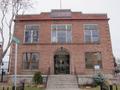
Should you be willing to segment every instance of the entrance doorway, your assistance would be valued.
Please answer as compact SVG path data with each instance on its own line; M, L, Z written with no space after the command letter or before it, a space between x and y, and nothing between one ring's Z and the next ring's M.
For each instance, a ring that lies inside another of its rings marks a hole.
M57 74L70 74L70 58L69 53L64 50L59 50L61 51L57 51L54 56L54 73Z

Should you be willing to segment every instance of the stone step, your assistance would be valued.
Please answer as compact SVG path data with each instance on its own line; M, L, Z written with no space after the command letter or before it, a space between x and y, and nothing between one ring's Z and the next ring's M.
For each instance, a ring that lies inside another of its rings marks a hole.
M74 84L78 84L75 82L62 82L64 83L60 82L52 82L52 84L72 84L70 85ZM48 84L49 84L49 83L48 82ZM51 84L51 83L50 82L50 84Z
M57 81L53 80L48 80L48 84L50 81L50 85L51 83L56 84L56 83L60 84L64 83L65 84L77 84L77 81L66 81L68 80L64 81L60 81L59 79L59 81L55 80Z
M69 83L53 83L51 84L47 84L50 85L54 85L52 84L57 85L77 85L77 83L71 83L73 84Z
M64 88L56 88L58 89L54 88L46 88L46 90L81 90L78 88L66 88L68 89Z
M76 85L57 85L53 86L49 86L49 88L78 88L78 86Z
M61 78L67 77L65 78L76 77L73 75L50 75L50 77L54 77L58 78L62 77Z
M75 88L78 89L77 81L75 76L73 75L50 75L48 79L47 88L52 89L50 90L56 89L58 90L59 89L61 90L65 88L67 89L65 90L70 90L66 88ZM75 89L73 89L73 90L74 90Z
M76 80L66 80L56 79L49 79L49 81L55 81L56 80L56 82L70 82L68 81L76 82Z

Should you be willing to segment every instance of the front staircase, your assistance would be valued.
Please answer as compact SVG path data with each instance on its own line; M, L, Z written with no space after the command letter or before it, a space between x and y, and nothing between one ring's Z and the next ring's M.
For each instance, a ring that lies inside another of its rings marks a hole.
M78 87L77 81L75 75L50 75L48 79L47 86L46 90L80 90Z

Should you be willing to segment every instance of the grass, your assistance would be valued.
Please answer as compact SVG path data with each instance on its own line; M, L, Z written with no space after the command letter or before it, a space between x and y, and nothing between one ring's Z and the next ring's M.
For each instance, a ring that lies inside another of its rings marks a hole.
M40 88L32 87L25 87L25 90L44 90L44 88Z
M31 87L25 87L25 90L46 90L43 88ZM79 90L100 90L100 87L96 87L94 88L82 88ZM113 90L116 90L116 87L114 86L113 85ZM118 89L119 90L120 90L120 84L118 87L117 85ZM3 90L3 89L0 85L0 90ZM7 88L6 86L4 90L6 90L7 90ZM12 90L12 87L8 87L11 88L9 90Z
M116 90L116 87L114 86L113 85L113 90ZM118 87L117 85L118 90L120 90L120 84Z
M25 89L23 90L46 90L43 88L31 87L25 87ZM3 90L3 89L0 85L0 90ZM12 90L12 87L9 87L9 90ZM7 89L7 88L6 86L4 90L8 90Z
M81 90L100 90L100 87L96 87L94 88L81 88Z
M92 88L83 88L80 90L100 90L100 89L99 85L98 87ZM115 84L113 87L113 90L116 90ZM120 85L116 87L118 87L118 90L120 90Z

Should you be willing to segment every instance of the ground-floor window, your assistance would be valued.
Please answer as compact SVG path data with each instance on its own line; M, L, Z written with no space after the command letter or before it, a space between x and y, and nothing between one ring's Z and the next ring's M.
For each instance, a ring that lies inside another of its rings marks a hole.
M89 69L94 69L96 65L97 66L100 68L102 67L102 57L101 52L86 52L85 55L85 60L86 68Z
M27 52L23 53L23 69L29 69L27 70L31 69L30 70L34 69L38 69L39 59L39 53L35 52Z

